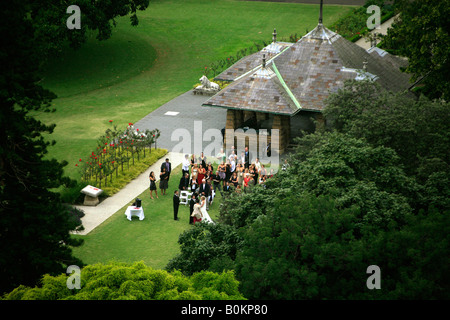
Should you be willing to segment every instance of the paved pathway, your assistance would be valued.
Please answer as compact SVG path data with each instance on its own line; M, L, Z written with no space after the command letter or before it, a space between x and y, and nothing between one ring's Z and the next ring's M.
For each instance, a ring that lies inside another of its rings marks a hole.
M201 139L194 142L194 129L201 133L201 138L206 130L213 128L221 130L225 125L226 115L226 109L218 108L204 107L200 106L211 96L196 95L190 90L165 104L133 125L141 130L158 128L161 132L161 136L157 142L159 147L165 148L172 151L182 140L189 141L190 149L181 152L192 154L193 153L199 155L210 142L203 143ZM177 135L176 132L185 132L182 138ZM176 135L173 138L172 142L172 134ZM179 131L175 132L176 128Z
M91 206L77 205L75 207L84 211L85 216L81 219L85 230L79 232L75 232L75 234L82 235L86 235L111 216L126 205L133 202L143 192L149 189L149 181L148 177L151 171L155 171L155 175L159 176L161 163L164 162L166 157L171 161L173 168L180 164L183 158L182 154L169 152L167 156L160 159L137 178L133 180L117 193L112 196L107 198L96 206Z
M151 166L142 174L127 185L117 193L101 202L96 206L86 206L80 205L76 207L84 211L86 215L81 219L85 230L75 233L81 235L86 235L119 210L128 204L133 202L136 197L149 188L149 183L148 176L151 171L155 171L157 177L159 175L160 167L165 158L169 158L173 168L181 164L183 158L185 153L193 153L188 151L181 153L172 151L179 141L171 141L172 132L177 129L184 129L186 134L186 138L188 138L188 131L192 138L194 136L194 121L203 121L196 124L197 131L201 129L202 135L208 128L221 128L225 125L226 109L202 107L201 104L207 100L209 96L196 95L190 90L165 104L142 119L133 125L141 130L158 128L161 132L161 136L158 140L158 147L169 150L168 155ZM192 150L194 150L194 140L191 141ZM198 141L201 149L202 141Z
M185 153L193 154L199 154L210 141L203 143L203 139L195 140L194 130L201 132L201 138L209 128L219 129L224 127L226 116L226 109L204 107L200 106L210 97L208 96L196 95L190 90L158 108L139 121L134 124L135 128L139 128L141 130L158 128L161 132L161 136L158 140L158 147L169 150L168 156L174 168L181 163ZM116 194L106 199L96 206L75 206L84 211L85 215L82 219L85 230L76 234L86 235L108 218L129 203L133 202L136 197L146 190L149 186L148 176L151 171L155 171L158 176L160 166L166 157L164 157L151 166L149 169L131 182ZM381 25L381 29L375 30L373 32L384 34L391 25L395 18L395 16ZM182 153L171 151L184 139L189 142L187 150L182 150ZM366 42L364 38L357 41L356 44L366 49L370 48L370 43ZM176 129L183 130L177 132L185 132L182 136L172 136Z
M397 17L398 16L394 16L380 25L380 29L375 29L371 31L371 33L375 33L374 32L379 34L386 35L387 33L387 29L391 27L392 24ZM362 38L355 42L355 44L356 44L363 48L367 50L368 49L372 46L370 46L370 41L365 39L366 38Z

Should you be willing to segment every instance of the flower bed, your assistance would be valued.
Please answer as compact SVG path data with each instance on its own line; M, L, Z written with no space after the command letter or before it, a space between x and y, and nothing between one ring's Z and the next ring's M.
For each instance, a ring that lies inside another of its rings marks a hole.
M104 190L106 195L110 195L116 192L127 183L145 170L152 164L167 153L167 150L161 149L157 149L157 140L160 135L159 129L141 131L134 127L133 123L129 123L125 130L120 130L115 126L107 129L103 135L98 140L96 149L85 159L79 159L75 166L79 167L82 173L82 182L93 185ZM112 126L112 119L109 121Z

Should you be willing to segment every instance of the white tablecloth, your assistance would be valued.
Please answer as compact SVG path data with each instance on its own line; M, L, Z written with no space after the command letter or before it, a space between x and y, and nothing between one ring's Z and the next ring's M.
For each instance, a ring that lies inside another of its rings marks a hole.
M134 206L130 206L128 207L127 208L125 214L127 217L127 219L131 221L131 217L134 216L138 216L139 218L139 220L143 220L145 218L143 208L141 207L138 208Z

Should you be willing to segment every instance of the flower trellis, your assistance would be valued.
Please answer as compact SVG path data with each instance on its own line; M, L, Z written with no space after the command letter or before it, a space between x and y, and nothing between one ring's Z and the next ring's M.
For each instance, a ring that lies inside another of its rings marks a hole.
M123 173L125 165L128 170L130 165L134 165L136 158L138 162L142 156L145 158L147 152L151 154L152 144L156 150L157 139L160 137L160 131L157 129L141 131L134 127L133 123L129 123L125 130L119 130L114 124L113 128L108 128L102 136L98 139L96 149L84 160L80 158L76 166L82 170L82 179L85 181L94 181L101 189L103 181L106 188L108 181L112 182L114 174L118 178L119 170ZM112 124L112 120L108 121Z

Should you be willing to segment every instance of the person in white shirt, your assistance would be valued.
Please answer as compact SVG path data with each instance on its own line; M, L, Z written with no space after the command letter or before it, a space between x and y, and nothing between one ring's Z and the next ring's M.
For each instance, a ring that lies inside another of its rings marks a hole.
M245 154L243 151L241 154L241 162L244 167L245 165Z
M282 170L285 171L290 167L289 163L288 163L287 159L285 159L283 164L282 166Z
M235 171L236 167L235 158L233 158L230 162L231 166L230 171L232 175Z
M229 161L230 159L230 163L232 161L235 161L236 157L237 157L234 150L232 150L228 158Z
M260 163L258 158L256 158L255 161L255 167L258 173L260 172L261 168L261 163Z
M226 154L224 152L222 147L220 151L217 155L216 158L218 159L219 163L225 162L226 158Z
M184 177L186 173L189 174L189 169L190 165L189 156L190 155L186 154L185 157L182 162L182 176Z

